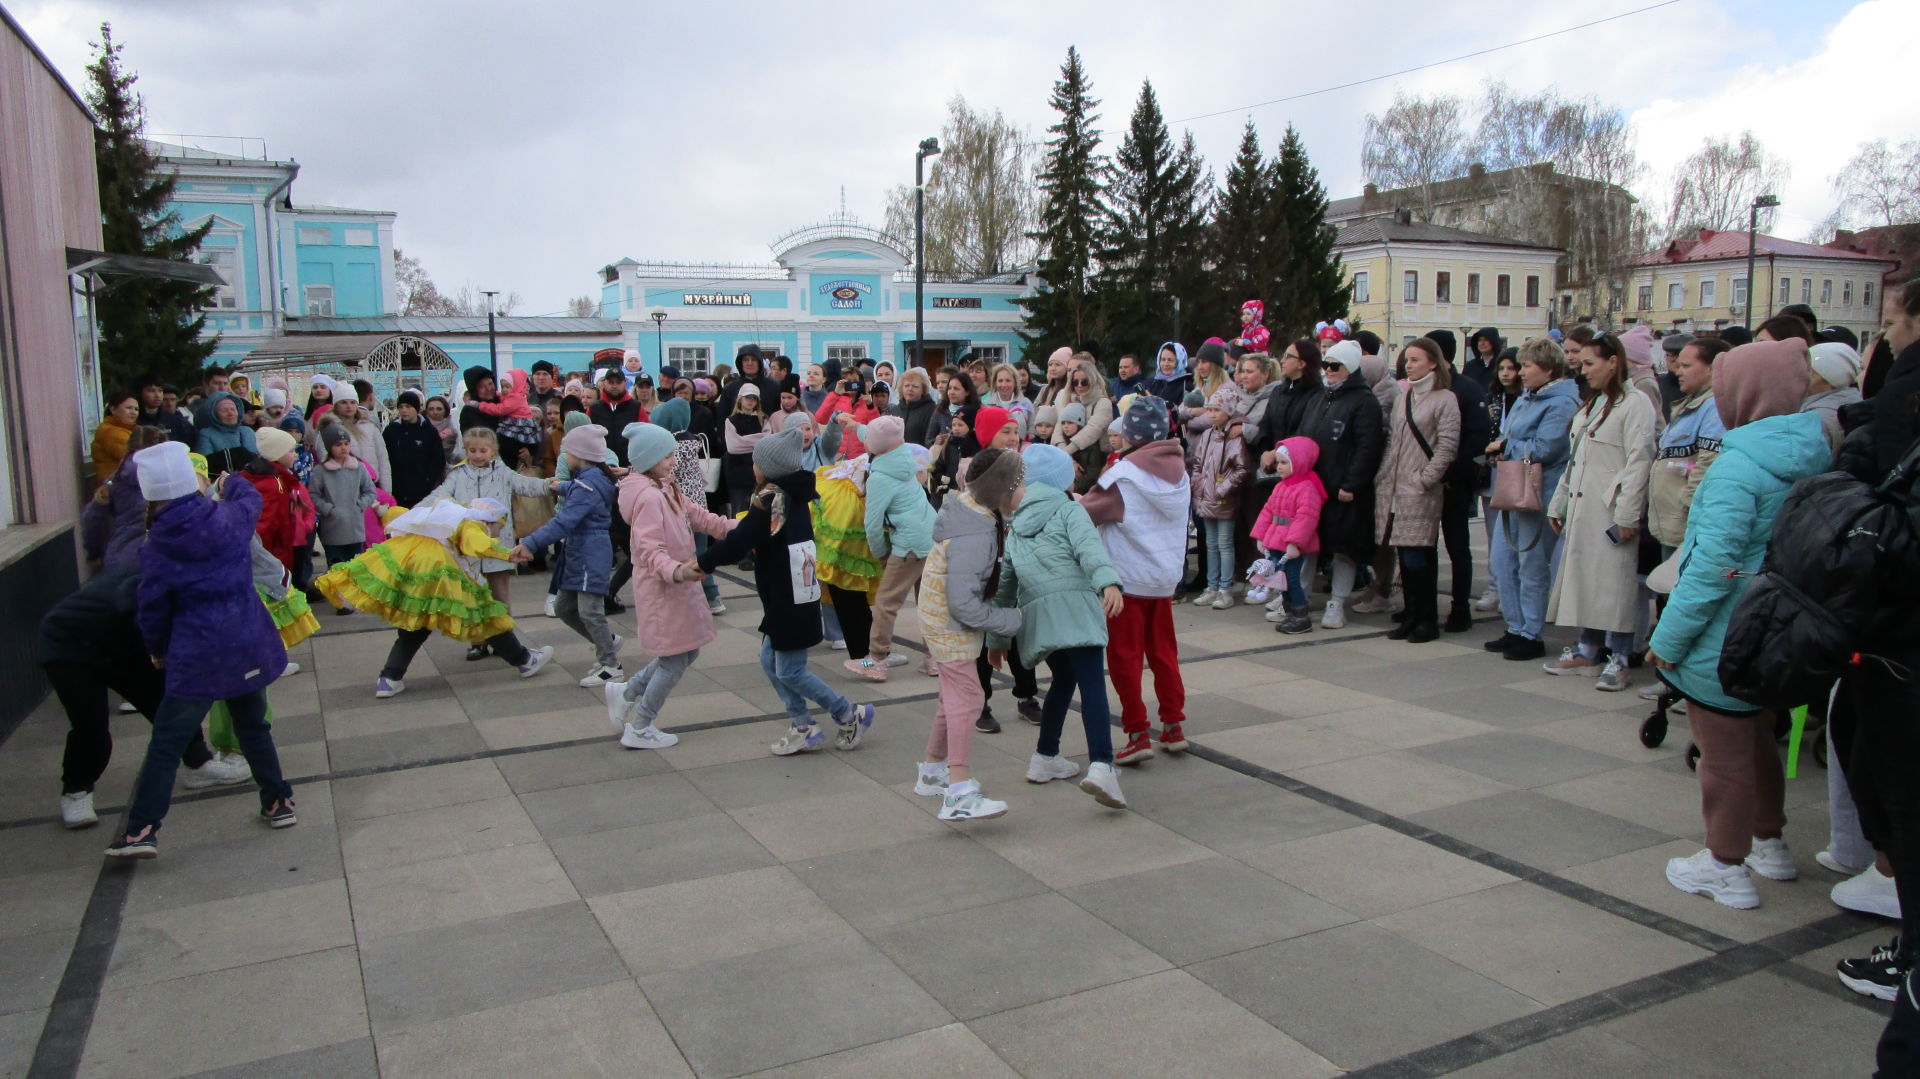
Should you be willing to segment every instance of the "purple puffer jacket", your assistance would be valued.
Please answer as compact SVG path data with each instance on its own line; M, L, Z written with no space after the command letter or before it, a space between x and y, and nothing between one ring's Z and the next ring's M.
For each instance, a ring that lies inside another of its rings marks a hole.
M130 454L110 480L109 502L104 505L90 499L82 512L81 525L82 542L87 558L101 560L103 571L138 568L138 551L145 539L145 521L146 503L140 491L135 467Z
M235 473L226 477L222 502L195 495L172 500L158 511L138 556L142 573L137 620L151 655L165 657L166 694L201 700L224 700L263 688L282 675L287 657L272 619L254 588L251 575L251 543L263 500L245 477Z

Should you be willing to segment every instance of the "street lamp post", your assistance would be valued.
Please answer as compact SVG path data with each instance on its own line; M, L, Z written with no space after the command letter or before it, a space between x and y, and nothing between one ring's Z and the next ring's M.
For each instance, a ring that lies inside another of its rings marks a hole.
M937 138L929 137L922 140L916 152L915 207L915 332L913 352L910 362L917 366L924 366L924 315L923 298L925 278L924 257L924 163L927 158L942 153Z
M1754 308L1756 257L1757 219L1760 209L1778 207L1781 201L1773 194L1763 194L1754 199L1750 209L1749 244L1746 279L1746 300L1743 312L1748 327L1755 326Z
M495 312L494 297L498 295L498 291L483 291L483 295L487 297L489 350L490 367L497 382L499 375L497 359L497 347L495 331Z
M663 336L663 324L668 316L667 310L660 306L656 306L651 309L649 316L653 321L656 327L656 336L658 357L657 359L659 371L663 371L667 365L664 349Z

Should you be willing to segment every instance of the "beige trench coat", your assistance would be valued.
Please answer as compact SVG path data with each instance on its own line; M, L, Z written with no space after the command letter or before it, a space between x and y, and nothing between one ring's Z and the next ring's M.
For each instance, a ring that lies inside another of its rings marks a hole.
M1624 632L1636 629L1638 543L1613 544L1605 535L1608 527L1643 528L1646 519L1649 476L1654 456L1659 420L1646 395L1629 390L1608 409L1598 398L1576 413L1572 427L1573 457L1549 503L1548 516L1563 522L1561 561L1546 611L1547 618L1559 626Z
M1458 451L1461 424L1458 399L1450 390L1435 389L1432 374L1419 383L1408 383L1387 417L1387 443L1376 476L1376 541L1394 546L1431 548L1437 545L1443 497L1443 480ZM1431 458L1424 452L1408 425L1407 395L1411 395L1413 419L1432 450Z

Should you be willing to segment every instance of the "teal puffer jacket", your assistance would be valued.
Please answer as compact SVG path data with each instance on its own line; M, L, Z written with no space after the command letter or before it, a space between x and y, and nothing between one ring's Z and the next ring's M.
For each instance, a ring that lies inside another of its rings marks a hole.
M1809 412L1757 420L1729 432L1694 497L1679 558L1679 576L1649 646L1661 658L1677 666L1661 675L1686 697L1710 709L1736 714L1751 712L1756 706L1725 694L1717 674L1731 612L1764 557L1775 520L1793 483L1828 470L1833 456L1819 417Z
M1086 646L1104 647L1108 642L1107 623L1098 595L1104 588L1121 583L1096 529L1084 509L1056 488L1032 485L1011 520L996 604L1021 608L1023 622L1018 641L1022 662L1034 668L1054 650ZM1007 648L1006 639L989 635L988 648Z
M925 491L917 481L917 464L912 454L904 445L870 460L865 518L868 545L875 559L883 562L890 555L925 558L932 549L935 513Z

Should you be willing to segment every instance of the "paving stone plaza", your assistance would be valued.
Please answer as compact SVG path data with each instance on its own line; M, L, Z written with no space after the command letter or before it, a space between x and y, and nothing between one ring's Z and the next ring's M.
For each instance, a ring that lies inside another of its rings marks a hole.
M861 749L776 759L766 751L785 723L756 658L759 605L740 577L725 577L723 627L662 718L683 740L664 752L624 751L610 738L598 693L573 684L592 662L588 645L539 612L539 578L516 581L513 603L529 642L559 645L558 668L528 682L437 637L416 661L403 697L376 703L370 683L393 633L365 616L324 617L324 632L292 653L304 668L271 690L279 751L298 798L299 826L270 833L255 817L251 787L180 797L156 862L101 866L112 825L67 833L51 818L65 718L50 700L0 750L0 1076L166 1076L1280 1076L1865 1076L1887 1013L1837 983L1832 963L1885 942L1893 926L1834 908L1812 855L1826 843L1826 775L1810 758L1789 786L1789 840L1804 875L1792 884L1758 879L1763 907L1741 912L1674 890L1661 875L1666 858L1698 850L1701 824L1682 717L1659 751L1638 743L1646 702L1481 651L1499 627L1419 646L1385 640L1386 618L1357 616L1345 630L1280 639L1250 610L1177 610L1193 751L1124 771L1129 812L1107 811L1071 785L1023 782L1036 729L1016 719L1004 683L993 699L1006 730L976 737L976 774L1013 809L997 820L947 826L911 788L935 705L935 682L902 667L884 685L848 684L824 647L814 667L880 716ZM144 747L144 720L119 716L113 765L99 788L103 817L123 805ZM900 634L919 647L911 604Z

